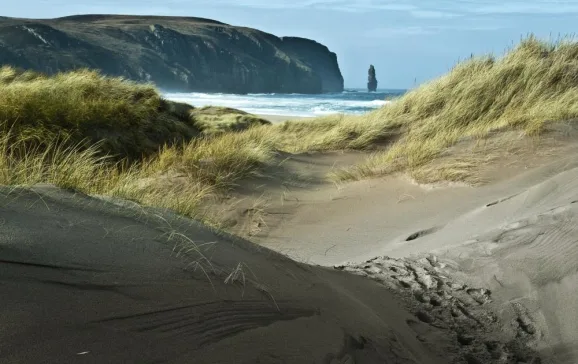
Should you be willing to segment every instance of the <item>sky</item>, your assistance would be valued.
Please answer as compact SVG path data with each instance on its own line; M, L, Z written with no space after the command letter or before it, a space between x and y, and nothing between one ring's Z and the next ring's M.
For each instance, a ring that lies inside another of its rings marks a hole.
M572 35L578 16L578 0L355 0L56 0L0 0L7 3L0 8L0 16L35 18L49 18L78 14L121 14L191 16L209 18L233 25L252 27L279 36L297 36L313 39L325 45L336 54L347 87L366 87L368 65L375 65L379 88L408 89L446 73L455 63L471 56L491 53L499 56L530 33L544 39L556 39L560 36Z

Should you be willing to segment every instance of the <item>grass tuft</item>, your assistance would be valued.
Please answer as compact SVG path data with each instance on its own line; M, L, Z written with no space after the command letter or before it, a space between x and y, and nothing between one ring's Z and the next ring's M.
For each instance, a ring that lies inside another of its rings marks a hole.
M256 126L269 125L272 123L255 115L253 115L240 110L222 107L208 106L202 108L198 108L191 111L190 115L195 125L201 129L204 135L213 135L233 131L242 131Z
M230 188L241 178L248 176L270 161L273 155L273 144L266 139L266 133L255 133L254 127L268 122L238 110L221 108L195 108L189 105L165 101L152 86L138 84L119 78L105 77L94 71L83 70L49 76L27 71L23 72L10 67L0 67L0 184L29 186L39 183L47 183L88 193L124 198L147 205L170 209L187 216L203 219L210 217L202 215L200 205L209 198ZM245 129L246 133L226 133Z

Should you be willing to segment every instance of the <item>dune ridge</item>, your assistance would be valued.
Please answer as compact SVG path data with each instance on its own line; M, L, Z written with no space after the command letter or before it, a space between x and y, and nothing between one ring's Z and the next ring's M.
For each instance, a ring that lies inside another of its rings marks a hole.
M3 287L3 304L0 310L4 330L0 333L3 349L0 353L2 361L28 363L50 361L68 362L80 359L90 362L153 361L210 363L229 362L245 363L266 362L301 363L305 361L340 363L448 363L479 355L451 340L427 346L415 334L415 317L393 292L381 288L373 281L331 269L298 263L272 251L244 240L213 231L194 221L154 209L147 209L117 200L93 198L47 185L38 185L31 188L1 188L0 199L2 227L0 276ZM504 353L513 359L534 355L529 349L517 351L506 348ZM419 327L434 337L442 337L447 328Z

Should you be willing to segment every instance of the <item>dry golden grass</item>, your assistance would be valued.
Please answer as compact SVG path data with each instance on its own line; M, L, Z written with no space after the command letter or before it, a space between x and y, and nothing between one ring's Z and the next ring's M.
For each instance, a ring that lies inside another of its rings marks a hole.
M88 194L103 195L128 199L150 206L172 209L186 216L198 217L198 205L214 191L213 187L197 182L188 181L181 185L142 183L148 179L154 181L161 173L153 168L155 159L129 165L121 162L114 162L112 158L100 156L99 145L93 145L87 148L84 144L72 145L66 140L55 138L46 138L42 144L32 143L24 137L14 137L8 133L0 136L0 185L12 185L29 186L39 183L49 183L64 188L80 191Z
M32 185L38 183L49 183L87 193L125 198L147 205L172 209L184 215L204 219L208 216L199 216L201 203L215 194L231 188L237 180L247 176L271 160L273 153L273 144L267 140L267 133L255 133L252 129L242 134L224 132L247 129L255 125L263 125L265 121L234 109L214 108L195 109L188 105L164 101L151 85L140 85L118 78L105 77L96 72L84 70L60 74L51 77L31 72L19 72L9 67L1 67L0 72L0 184L15 185Z
M0 184L30 186L39 183L49 183L60 187L73 189L89 194L104 195L128 199L145 205L171 209L181 214L216 224L214 217L202 215L201 204L216 194L224 192L233 186L239 179L250 175L264 165L271 161L273 148L266 146L267 142L257 136L249 141L237 137L232 133L217 138L196 140L182 147L165 147L156 155L140 162L126 163L126 161L115 162L112 158L100 156L98 143L87 148L84 144L72 145L66 140L56 138L44 140L42 144L35 143L26 137L15 137L9 133L0 136Z
M171 105L162 99L154 87L147 85L141 85L119 78L105 77L94 71L82 70L59 74L50 77L30 72L21 73L9 67L1 67L0 72L0 121L12 131L14 135L24 135L33 137L40 142L49 137L66 135L69 141L75 144L83 140L91 144L102 141L98 149L107 154L111 154L123 158L139 159L144 155L149 155L157 151L160 145L177 140L190 140L201 132L187 116L170 109Z
M0 121L10 128L14 135L26 135L41 141L49 136L66 135L69 141L76 143L84 140L91 144L100 142L99 148L103 153L136 160L155 154L162 145L186 142L202 135L212 135L229 131L241 131L257 125L269 124L267 121L239 110L213 107L196 109L189 105L176 103L164 100L152 85L135 83L121 78L106 77L95 71L83 70L48 76L28 71L21 72L9 67L0 67Z
M463 138L482 138L492 131L519 129L528 135L538 135L549 122L578 118L578 43L571 40L562 40L554 43L542 42L531 35L500 59L489 56L474 58L458 64L448 74L411 91L392 103L370 113L360 116L335 116L312 120L287 122L278 126L279 142L278 147L292 151L302 151L312 149L369 149L381 141L396 140L389 148L373 155L365 162L348 170L339 172L336 178L345 179L355 179L401 171L408 171L416 177L424 176L424 168L445 150ZM456 166L455 172L449 165L444 173L439 173L439 178L451 177L456 180L466 178L471 167L465 165L477 161L469 161Z
M213 185L222 188L230 188L240 179L248 176L271 161L274 154L273 143L266 138L267 134L260 132L255 127L242 133L227 133L214 137L196 139L179 148L173 147L164 147L150 164L150 168L163 172L170 171L185 175L191 179L207 185Z
M271 122L254 115L245 112L240 110L222 107L208 106L191 110L190 115L196 126L202 130L204 135L211 135L220 134L231 131L239 131L258 126L271 124Z
M490 56L474 58L459 64L446 75L409 92L389 105L368 114L355 116L338 115L271 125L252 115L224 108L196 108L163 100L151 85L139 85L117 78L108 78L91 71L80 71L48 77L30 72L18 72L8 67L0 68L0 135L0 183L27 185L44 182L89 193L122 197L148 205L172 209L182 214L207 220L208 216L199 216L201 204L208 198L234 187L239 180L253 174L274 161L276 150L299 152L310 150L374 149L375 153L362 164L335 172L334 179L345 180L403 171L422 181L475 181L471 175L476 166L492 159L485 148L448 160L438 158L449 148L465 138L480 140L493 132L515 129L528 135L539 135L549 122L578 118L578 43L570 41L547 43L529 37L502 58L496 59ZM509 141L503 138L491 148L505 148Z

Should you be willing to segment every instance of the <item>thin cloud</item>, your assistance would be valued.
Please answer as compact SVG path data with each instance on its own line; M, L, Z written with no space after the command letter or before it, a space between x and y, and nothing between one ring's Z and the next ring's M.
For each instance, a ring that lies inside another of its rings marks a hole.
M506 28L501 26L487 25L472 26L458 25L433 25L429 26L418 26L396 27L385 27L377 28L365 33L365 36L372 38L389 38L413 36L417 36L437 34L447 31L461 31L465 32L470 31L496 31Z
M435 3L430 3L426 6L424 1L414 0L288 0L204 0L203 3L207 5L221 5L267 9L322 9L349 12L392 11L405 12L416 18L428 18L432 19L456 17L465 14L559 14L578 13L578 2L574 0L532 0L522 1L516 0L512 1L488 0L442 0ZM169 3L183 3L182 0L168 0Z
M504 3L488 4L471 8L471 12L482 14L538 14L542 15L549 14L559 14L578 13L578 3L574 2L573 3L558 1L538 1L534 2L508 2Z
M436 19L449 18L453 18L461 16L461 14L460 14L449 12L434 10L414 10L410 11L410 13L413 17L417 18L426 19Z
M367 36L373 38L383 38L401 36L413 36L431 34L435 33L434 29L430 27L416 26L407 26L409 27L385 28L381 28L375 29L367 33Z
M68 10L72 8L85 10L86 13L92 9L105 13L120 12L119 8L128 12L149 10L162 14L183 12L200 5L218 9L222 7L227 7L280 10L284 9L307 10L317 9L355 13L364 13L380 11L393 13L397 13L417 19L444 19L465 16L481 16L525 14L530 15L547 15L578 14L578 0L572 0L438 0L434 1L416 0L195 0L193 5L190 0L102 0L97 2L79 1L74 5L70 5L68 0L34 0L30 2L38 4L49 5L54 9L62 7ZM21 5L17 3L8 7L8 13L17 9L24 9Z

